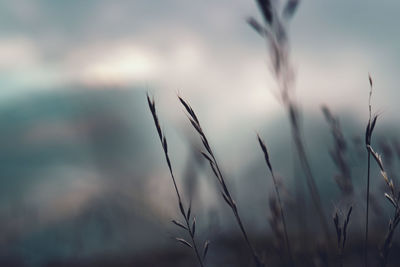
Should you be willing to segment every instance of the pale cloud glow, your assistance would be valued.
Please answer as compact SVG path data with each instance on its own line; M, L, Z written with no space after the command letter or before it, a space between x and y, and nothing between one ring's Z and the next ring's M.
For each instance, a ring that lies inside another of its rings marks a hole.
M99 50L93 53L90 53L90 49L87 51L91 59L84 65L79 78L85 84L93 86L116 85L125 86L136 81L141 81L152 78L159 67L157 60L154 54L146 49L140 47L138 48L131 44L122 44L108 47L103 50Z

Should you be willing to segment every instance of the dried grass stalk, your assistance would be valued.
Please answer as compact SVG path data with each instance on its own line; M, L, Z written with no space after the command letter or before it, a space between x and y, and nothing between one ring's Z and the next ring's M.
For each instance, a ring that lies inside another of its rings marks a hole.
M242 222L236 203L231 195L223 175L221 171L212 149L206 136L194 111L188 103L182 98L178 96L179 100L184 107L187 113L189 121L193 127L199 135L203 145L206 151L201 152L204 157L208 162L220 186L220 191L222 196L224 200L228 205L232 211L243 236L257 266L265 266L260 259L257 254L250 240Z
M373 130L374 130L377 119L376 115L372 120L372 109L371 100L372 96L373 82L371 76L369 75L370 92L369 93L369 118L365 134L365 142L367 150L367 180L366 209L366 216L365 237L365 241L364 256L365 266L367 267L368 265L368 244L369 224L369 213L370 191L370 160L371 156L370 149L371 142Z
M388 192L384 193L385 198L386 198L393 208L393 217L389 221L388 228L383 244L380 249L380 255L381 257L380 262L382 267L387 266L388 261L389 253L391 249L393 241L393 237L396 229L400 222L400 190L397 190L392 179L389 178L385 169L384 166L381 155L374 151L370 145L367 148L369 152L373 157L380 168L380 172L389 190Z
M257 135L257 138L262 151L264 155L265 160L272 177L273 182L277 200L277 203L279 207L279 215L276 211L272 213L276 215L275 217L280 217L282 225L284 236L285 245L289 256L290 264L291 262L292 266L294 261L288 236L286 223L285 216L283 211L283 207L275 174L273 170L268 151L264 141L263 141L259 135ZM270 209L273 211L276 209Z
M185 212L182 200L181 195L176 182L168 152L168 147L167 140L163 132L162 132L156 110L154 98L150 99L149 95L147 93L147 99L150 110L152 114L155 125L159 136L171 177L178 200L178 206L185 223L184 224L176 220L172 220L172 223L176 225L181 228L185 229L188 233L190 237L191 243L184 239L176 237L175 239L180 243L189 247L192 248L198 260L200 266L203 267L204 265L204 261L208 248L209 241L206 241L207 247L204 248L203 257L201 257L195 241L195 231L196 221L194 217L191 224L191 204Z
M264 23L260 23L254 17L247 20L250 26L266 40L270 51L270 57L272 65L272 70L278 85L279 90L278 95L283 104L286 109L289 119L291 127L292 137L294 141L301 166L306 177L306 181L312 200L317 212L326 240L331 241L331 237L329 231L329 227L322 208L322 202L305 148L300 122L300 112L296 104L293 91L294 73L289 58L289 45L286 27L288 20L292 18L297 8L299 0L288 0L285 5L282 11L278 10L276 1L266 0L257 0L258 6L263 17Z
M336 116L333 115L327 106L323 106L322 109L325 119L330 126L332 135L334 142L334 147L329 152L332 159L335 165L339 171L339 174L335 175L335 180L339 188L344 196L349 196L353 194L354 190L351 178L351 169L346 159L347 143L342 132L339 120Z
M336 210L333 219L337 236L337 245L339 253L340 266L343 266L343 259L344 251L346 243L348 236L348 225L350 221L350 217L352 212L352 207L351 205L346 215L344 218L343 224L340 223L340 221L339 217L343 216L342 212L340 210Z

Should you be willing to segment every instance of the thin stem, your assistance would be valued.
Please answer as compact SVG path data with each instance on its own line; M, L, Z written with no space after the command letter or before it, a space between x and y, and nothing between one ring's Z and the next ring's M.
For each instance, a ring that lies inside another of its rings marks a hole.
M368 101L369 115L368 124L366 134L366 144L368 153L367 170L367 194L366 198L367 202L366 213L366 219L365 240L364 257L365 263L365 267L369 266L368 265L368 239L369 217L369 206L370 184L370 159L371 153L369 149L368 148L371 144L371 138L372 134L373 126L371 126L372 108L371 102L373 85L372 79L370 75L369 76L370 89L369 96L369 103Z
M251 243L249 239L246 231L239 215L239 214L236 207L235 209L232 209L237 222L245 239L247 245L252 254L253 258L256 263L256 266L263 266L263 265L257 255L254 248Z
M265 160L272 177L273 182L277 198L281 216L282 224L284 230L284 234L285 242L287 248L291 266L292 265L294 265L294 261L293 256L290 245L288 236L286 223L284 214L283 209L282 201L281 200L276 178L272 166L270 162L269 156L266 145L265 144L259 135L257 135L259 143L264 154Z
M325 217L321 204L321 198L318 191L313 174L311 170L310 164L302 141L300 135L299 128L295 125L298 125L292 121L291 125L292 127L292 133L301 165L306 176L307 180L307 185L310 191L313 202L317 210L318 215L326 238L326 240L332 241L330 236L328 224ZM292 119L293 121L293 116Z
M213 152L211 148L210 149L210 154L215 164L218 174L221 179L220 180L222 184L223 188L227 189L223 191L225 192L225 193L232 205L233 206L230 206L232 210L236 220L243 235L247 245L250 251L257 266L263 266L259 258L258 257L256 252L249 239L246 231L242 222L236 205L232 197L231 196L229 191L226 185L225 180L220 169ZM203 137L206 138L205 136L203 133Z
M290 259L291 264L293 265L294 260L288 236L286 223L285 216L283 210L282 204L279 191L277 185L275 175L273 171L271 169L271 174L273 178L274 185L280 210L282 221L283 229L284 231L285 241Z
M343 254L341 251L340 256L340 266L343 267Z
M366 217L365 236L365 246L364 250L365 264L366 267L368 266L368 241L369 215L369 202L370 184L370 155L371 157L370 151L368 151L368 155L367 176L367 193L366 200L367 204L366 209Z
M159 137L164 153L170 174L178 200L178 206L187 226L186 230L187 230L190 236L192 243L192 247L195 252L197 258L201 267L204 267L204 265L197 248L194 238L194 234L193 230L190 226L190 214L187 215L184 208L179 190L176 181L172 168L172 167L168 153L168 146L166 138L161 129L156 110L155 105L154 98L152 101L148 95L147 95L148 104L152 114L153 118Z
M239 214L236 204L231 195L217 161L206 136L195 113L189 104L185 100L178 96L179 100L187 111L189 120L193 126L200 136L202 143L207 152L202 152L202 155L206 158L210 165L221 187L221 192L224 199L231 209L242 233L246 243L252 255L257 266L265 266L258 257L256 252L249 239Z
M338 250L339 250L338 254L339 252L339 266L342 267L343 267L343 250L340 246L340 244Z
M201 267L204 267L203 261L198 250L196 243L194 239L194 235L193 230L190 226L190 224L189 219L185 216L183 214L183 216L185 220L188 231L192 242L195 253Z

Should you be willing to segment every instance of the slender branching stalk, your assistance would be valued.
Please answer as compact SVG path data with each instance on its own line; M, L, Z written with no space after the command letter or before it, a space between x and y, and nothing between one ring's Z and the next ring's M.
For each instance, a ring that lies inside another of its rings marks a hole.
M348 146L341 129L339 118L332 114L327 106L323 106L322 109L325 119L330 126L334 144L333 148L329 152L332 159L339 172L334 178L336 182L344 197L347 197L352 195L354 191L351 175L351 168L346 159L346 154Z
M304 145L300 129L298 125L298 115L294 115L295 113L294 107L290 107L291 120L292 130L292 134L295 144L302 169L306 176L307 184L310 194L318 215L321 224L325 235L326 240L330 241L331 239L328 226L321 203L322 203L321 199L315 180Z
M339 210L336 210L333 220L335 226L337 237L337 247L338 249L340 266L343 267L343 260L345 245L347 240L347 236L348 230L347 230L350 219L350 218L352 211L352 207L351 205L344 220L342 226L340 223L339 218L339 214L343 215L342 214Z
M185 100L178 96L179 100L187 111L188 118L190 122L200 136L201 140L206 151L201 152L206 159L209 163L212 170L220 186L221 195L232 211L243 236L257 266L264 266L264 265L259 258L250 240L242 222L236 203L230 193L223 175L218 164L212 149L205 134L195 113L189 104Z
M385 182L389 189L389 192L385 193L384 195L389 202L394 208L394 212L393 216L389 221L388 229L385 238L384 242L380 250L380 254L381 258L380 257L381 266L383 267L387 266L389 253L392 246L393 237L396 229L400 222L400 190L396 190L392 179L389 178L384 168L383 162L381 156L373 150L371 146L367 146L368 149L380 168L380 172Z
M155 103L154 98L150 99L149 95L147 95L148 104L153 117L154 121L163 149L166 160L178 200L178 206L184 220L184 224L176 220L171 220L175 225L186 230L190 237L191 243L182 238L176 238L177 241L193 249L194 251L200 266L203 267L204 265L204 261L207 251L208 251L209 241L205 242L203 251L203 255L201 256L196 244L195 240L195 236L196 222L195 217L191 218L191 204L185 212L182 200L176 181L175 177L173 173L172 167L168 153L168 146L166 138L162 131L156 111Z
M398 206L399 204L399 197L397 197L396 201L397 201L393 217L390 219L387 232L385 238L383 246L382 245L380 254L381 258L381 266L383 267L387 266L389 253L392 246L392 242L396 227L399 225L400 219L400 210Z
M292 252L288 236L287 229L284 212L283 211L283 207L278 187L277 182L270 160L266 145L259 135L257 135L258 141L264 155L266 163L271 174L274 186L277 199L280 211L281 220L283 229L284 231L284 235L285 243L289 257L290 263L292 266L294 263L294 261Z
M247 21L252 28L262 37L266 39L269 48L272 65L272 70L279 87L279 96L287 112L291 127L292 137L294 141L299 160L304 173L306 177L306 182L311 195L312 200L315 207L327 241L331 241L331 237L329 231L329 227L322 208L321 199L305 148L300 125L300 112L294 99L293 91L294 73L291 66L289 58L289 46L287 32L285 26L294 14L300 1L298 0L288 0L281 12L277 9L276 1L266 0L256 0L257 3L263 17L263 23L258 22L255 18L250 17Z
M369 208L370 188L370 161L371 155L369 147L370 147L371 143L372 133L375 126L376 121L377 117L375 116L374 120L372 122L372 108L371 101L373 85L372 79L370 75L369 76L370 89L369 96L369 117L365 135L365 140L367 151L367 181L366 204L366 214L365 237L365 241L364 256L365 266L367 267L368 265L368 240L369 218Z

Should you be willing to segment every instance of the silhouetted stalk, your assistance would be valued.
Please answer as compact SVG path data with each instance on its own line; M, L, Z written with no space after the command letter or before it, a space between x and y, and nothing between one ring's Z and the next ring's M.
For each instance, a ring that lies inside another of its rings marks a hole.
M278 84L280 97L288 114L291 126L292 135L303 171L306 177L307 184L320 221L325 235L326 240L332 241L329 232L329 227L321 205L321 200L305 149L303 140L302 140L300 127L298 119L298 110L292 97L293 88L292 83L294 79L294 75L289 60L289 48L287 32L285 26L293 16L298 6L299 0L287 0L281 13L277 8L276 2L269 0L256 0L260 11L263 17L263 23L258 22L256 19L250 17L247 21L252 28L266 40L269 47L273 73Z
M322 111L327 122L330 126L333 139L334 143L333 149L330 150L329 153L333 161L339 172L339 174L335 175L334 179L342 193L344 197L348 197L353 195L354 190L351 178L351 168L347 161L345 157L347 148L347 143L344 137L340 126L339 119L332 114L327 106L323 106Z
M266 146L264 142L260 137L258 134L257 136L259 143L264 155L266 163L271 174L274 186L275 191L277 198L280 211L281 219L284 232L285 242L285 243L289 257L290 263L292 265L294 265L294 260L290 245L289 239L288 236L287 229L284 212L283 211L283 207L276 179L275 174L273 170L272 165L270 162L268 151Z
M176 238L177 241L193 249L195 253L201 267L204 267L203 260L199 252L194 238L195 232L195 218L193 218L192 224L190 224L191 204L186 212L185 211L180 194L172 168L172 167L168 153L168 146L166 138L161 129L156 111L154 99L152 101L148 95L147 95L148 104L152 114L154 121L164 153L170 174L178 200L179 209L185 222L186 226L179 222L174 220L172 222L176 225L186 230L189 234L191 240L191 244L185 240L181 238ZM207 247L205 247L203 258L204 258L208 247L208 242L206 242Z
M386 267L388 260L389 253L391 249L395 232L396 229L400 222L400 191L395 192L397 191L394 185L393 180L388 177L387 173L384 168L383 162L380 155L373 150L371 146L367 146L367 148L372 156L373 156L380 169L380 172L385 182L389 189L389 193L385 192L384 195L394 208L394 214L392 218L390 218L388 228L387 234L386 234L383 246L380 249L380 257L381 255L380 262L382 267ZM371 136L371 134L375 125L377 116L375 116L371 123L371 125L368 129Z
M370 153L368 150L367 163L367 187L366 206L366 215L365 234L365 249L364 249L365 265L367 267L368 265L368 237L369 219L369 201L370 183Z
M310 165L307 154L306 154L303 141L302 140L299 127L298 128L298 123L294 108L291 104L289 107L289 115L291 123L292 135L294 140L300 163L306 176L307 185L309 189L313 203L314 203L316 210L326 238L326 240L331 241L331 237L329 231L329 227L326 220L321 204L321 199Z
M337 237L337 244L339 256L339 263L341 267L343 267L343 259L344 251L347 239L347 230L350 219L350 218L352 211L352 206L350 206L349 210L347 213L347 215L344 220L343 225L340 224L339 219L339 214L338 210L336 211L334 216L333 219L336 231Z
M366 215L365 236L365 241L364 256L365 266L367 267L368 265L368 239L369 219L369 206L370 184L370 163L371 153L369 149L368 148L371 144L371 138L372 134L371 125L372 108L371 103L372 91L373 85L371 76L369 76L370 89L369 96L369 117L366 132L366 146L368 155L367 156L367 183L366 204Z
M204 147L206 150L206 152L202 152L202 155L206 158L209 163L211 168L221 187L221 194L226 203L228 204L232 211L239 227L245 240L245 242L249 249L257 266L264 266L264 265L259 258L253 246L250 241L239 214L237 206L231 195L231 194L227 186L223 175L218 164L212 149L204 132L201 127L200 123L195 113L189 104L185 100L178 96L180 101L186 110L188 114L188 118L192 125L199 134Z

